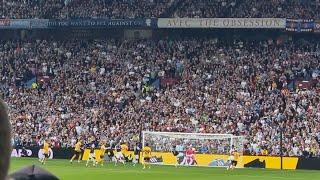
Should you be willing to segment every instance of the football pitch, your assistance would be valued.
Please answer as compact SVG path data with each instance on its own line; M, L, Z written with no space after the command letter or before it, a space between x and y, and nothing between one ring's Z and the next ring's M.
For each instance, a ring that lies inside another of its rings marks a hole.
M232 171L228 171L224 168L187 167L180 167L176 168L172 166L158 166L154 165L151 169L147 169L143 170L141 165L133 167L132 164L121 165L115 166L109 163L103 166L93 167L85 167L85 162L77 163L70 164L68 160L49 160L46 165L41 165L37 159L29 158L12 158L10 172L17 170L25 166L34 164L39 166L48 170L57 176L62 180L74 180L89 179L87 180L96 179L100 180L103 179L117 179L121 180L124 179L128 180L132 179L143 180L210 180L214 179L218 180L268 180L272 179L281 180L320 180L320 171L302 170L282 170L284 171L277 170L255 169L245 168L247 169L236 169Z

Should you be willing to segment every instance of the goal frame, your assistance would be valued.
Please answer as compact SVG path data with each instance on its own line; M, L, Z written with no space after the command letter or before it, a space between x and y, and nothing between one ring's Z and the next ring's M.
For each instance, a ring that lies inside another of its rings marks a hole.
M206 136L210 136L210 137L214 136L218 137L221 136L221 140L222 139L225 138L229 138L231 139L230 141L231 143L229 144L233 144L233 140L234 138L245 137L243 136L235 136L231 134L220 134L204 133L189 133L173 132L163 132L147 131L142 131L142 145L144 148L145 144L145 140L144 142L145 137L145 133L152 134L167 135L171 134L170 135L174 134L179 135L191 135ZM210 139L220 139L220 138L207 138ZM190 139L192 139L191 137Z
M145 147L146 141L145 142L146 134L153 136L151 135L159 135L175 138L183 137L185 139L197 139L196 136L202 137L198 139L218 140L229 139L230 139L230 143L229 147L231 150L232 145L236 145L233 143L235 143L234 139L240 139L240 141L242 145L235 147L237 149L241 149L241 152L239 152L240 156L239 162L240 161L240 167L242 167L241 163L242 161L243 152L245 136L236 136L232 134L223 134L203 133L194 133L174 132L165 132L147 131L142 131L142 135L141 133L142 139L141 141L142 147ZM219 155L217 156L223 155L230 156L229 152L225 153L227 154L207 154L210 155ZM225 166L212 166L215 167L227 167ZM205 167L211 167L209 166L199 165ZM228 159L225 159L225 161L228 161ZM169 164L164 164L167 165L171 165Z

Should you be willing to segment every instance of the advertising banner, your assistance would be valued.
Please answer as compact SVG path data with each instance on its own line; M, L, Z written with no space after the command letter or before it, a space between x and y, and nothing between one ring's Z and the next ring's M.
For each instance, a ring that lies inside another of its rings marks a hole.
M114 28L135 27L155 27L156 24L154 19L86 19L88 20L80 19L72 19L68 20L49 20L48 25L49 28L65 28L69 27L74 28L78 27L91 28L99 28L97 27L104 28Z
M10 20L10 28L15 29L29 29L30 27L30 20L26 19L14 19Z
M157 19L151 18L146 19L0 19L0 29L34 29L57 28L123 28L134 27L157 28Z
M175 165L188 166L215 167L225 167L229 164L228 160L229 156L227 155L209 154L194 154L194 156L188 158L182 153L175 156L173 153L165 152L152 152L152 156L150 159L150 163L157 165ZM241 156L238 160L237 168L256 168L277 169L281 169L281 158L273 156ZM320 158L287 157L283 157L283 169L307 169L320 170L320 166L317 165L320 164ZM26 147L24 148L15 148L12 150L11 157L28 157L39 158L43 157L43 150L38 147ZM50 159L70 159L73 155L73 148L51 148L49 151ZM125 162L132 162L135 157L133 151L129 151L128 153L124 155ZM90 150L85 148L82 155L82 160L88 160ZM99 149L95 150L95 155L98 162L102 159L100 157L101 153ZM140 162L143 162L142 154L140 154ZM107 154L104 156L108 158Z
M191 162L187 157L183 156L175 156L171 153L154 152L152 155L151 161L153 164L170 165L176 165L178 161L178 165L191 166L216 167L225 167L229 165L228 159L229 157L228 155L208 154L195 154ZM237 168L249 167L254 168L281 169L281 157L261 156L241 156L238 160ZM299 158L295 157L283 157L283 169L296 169L298 162Z
M242 162L243 167L258 168L276 169L280 169L281 167L281 159L280 157L262 156L243 156ZM283 169L296 169L296 168L298 162L298 158L296 157L283 157Z
M123 156L125 161L128 162L132 162L134 160L135 156L133 151L128 151L128 153L124 155ZM87 160L89 159L89 155L90 151L89 149L85 149L83 152L82 156L82 160ZM101 151L98 149L97 148L94 152L96 160L99 162L101 159ZM108 155L108 151L107 153L106 151L105 158L109 158ZM112 152L115 154L118 152L114 151Z
M31 19L30 22L30 28L33 29L43 29L48 28L48 25L49 19Z
M26 19L0 19L0 29L26 29L30 28L30 20Z
M33 147L29 147L25 148L16 148L12 149L11 156L12 157L37 157L38 151L39 153L39 148Z
M312 32L312 31L314 28L314 20L310 19L306 20L300 19L286 19L286 29L287 31L298 32Z
M10 19L0 19L0 29L7 28L10 26Z
M186 166L194 166L215 167L224 167L228 165L228 156L226 155L205 154L196 154L195 153L193 157L187 157L181 154L181 155L174 156L174 154L173 153L169 153L153 152L152 155L150 162L154 164L169 165L177 165L175 164ZM239 167L244 167L240 165Z
M279 29L284 29L286 24L286 20L283 18L159 18L158 21L158 28L250 28Z
M43 149L42 149L39 147L26 147L22 148L15 148L12 150L11 157L28 157L39 158L43 157ZM49 151L49 158L52 159L70 159L73 154L73 149L71 148L50 148Z

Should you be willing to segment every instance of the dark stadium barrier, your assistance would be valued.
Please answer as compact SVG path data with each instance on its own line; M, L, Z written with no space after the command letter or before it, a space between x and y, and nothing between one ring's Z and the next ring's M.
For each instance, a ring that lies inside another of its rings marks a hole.
M259 168L276 169L280 169L281 167L281 159L280 157L260 156L244 156L243 159L244 163L243 167L252 168ZM295 169L316 170L320 170L320 158L314 158L294 157L283 157L283 169Z
M12 150L11 157L28 157L39 158L43 156L42 149L39 147L25 147L23 148L15 148ZM53 159L70 159L73 154L73 149L71 148L51 148L50 153L50 158Z
M68 159L72 157L73 155L73 148L53 148L54 156L55 159Z
M299 158L296 169L300 169L315 170L320 170L320 158Z

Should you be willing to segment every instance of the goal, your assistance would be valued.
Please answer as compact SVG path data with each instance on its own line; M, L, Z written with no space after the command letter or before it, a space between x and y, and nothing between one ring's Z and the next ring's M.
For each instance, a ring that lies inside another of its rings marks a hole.
M240 155L239 161L241 161L241 156L243 153L243 143L245 139L244 136L235 136L231 134L217 134L195 133L164 132L160 132L142 131L142 143L143 147L148 143L155 155L152 159L154 164L173 165L188 165L207 166L212 167L223 166L227 166L228 164L227 160L231 149L237 150ZM185 159L187 149L192 149L194 152L194 164L182 163ZM240 167L242 163L238 161L239 167Z

